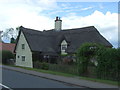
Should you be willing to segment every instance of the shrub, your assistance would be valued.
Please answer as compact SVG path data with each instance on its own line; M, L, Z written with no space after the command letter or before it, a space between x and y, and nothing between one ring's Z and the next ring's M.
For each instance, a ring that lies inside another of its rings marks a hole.
M36 60L37 61L33 61L33 67L36 68L40 68L40 63L41 65L40 61Z
M97 77L100 78L113 80L117 80L119 76L118 76L120 72L120 66L119 68L120 64L120 50L119 49L111 48L105 48L107 49L103 49L99 50L97 59L98 61L98 65L96 69Z
M90 61L90 58L95 57L98 50L102 47L104 47L102 45L94 43L85 43L82 45L81 46L77 51L77 55L76 53L77 58L78 70L78 71L80 75L83 74L84 74L88 72L88 65Z
M48 70L49 68L49 64L45 62L44 62L42 63L41 64L41 69Z
M47 70L49 69L49 64L45 62L41 62L37 60L38 61L34 61L34 68L42 69Z
M12 59L14 59L14 54L13 56L12 52L6 50L2 50L1 54L2 52L2 63L4 64L8 64L7 60Z

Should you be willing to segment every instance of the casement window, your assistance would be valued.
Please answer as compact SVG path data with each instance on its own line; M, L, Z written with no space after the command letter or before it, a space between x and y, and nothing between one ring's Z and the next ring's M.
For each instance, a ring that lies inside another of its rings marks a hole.
M61 50L66 50L67 48L67 43L64 39L61 44Z
M61 45L61 50L66 50L67 48L67 44L63 45Z
M25 56L20 57L22 58L22 61L25 61Z
M67 43L64 39L61 43L61 54L66 54L67 44Z
M25 44L22 44L22 49L25 49Z

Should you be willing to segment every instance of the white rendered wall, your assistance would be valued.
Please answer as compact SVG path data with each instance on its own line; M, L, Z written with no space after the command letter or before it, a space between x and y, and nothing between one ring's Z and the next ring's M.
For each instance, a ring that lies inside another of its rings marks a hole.
M20 35L18 43L16 49L16 65L18 66L29 67L33 68L32 55L32 53L26 40L23 33L21 31L21 35ZM25 44L25 49L22 49L22 45L20 44ZM22 61L22 56L25 56L25 61Z
M62 22L61 20L57 21L55 23L55 30L60 31L61 30Z

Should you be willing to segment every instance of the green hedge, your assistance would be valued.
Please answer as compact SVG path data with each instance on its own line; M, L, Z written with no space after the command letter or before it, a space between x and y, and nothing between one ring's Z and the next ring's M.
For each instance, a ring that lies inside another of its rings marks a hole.
M99 50L97 57L98 56L97 58L98 62L98 66L96 68L97 77L100 78L114 80L118 80L119 75L118 77L119 73L120 75L120 49L110 48L106 48Z
M93 43L86 43L84 44L78 49L77 54L77 59L78 67L79 75L87 75L88 69L89 68L88 65L89 67L90 58L95 57L98 64L96 65L98 66L94 66L95 68L94 70L95 74L93 75L97 75L95 77L103 79L116 80L118 80L120 77L120 48L117 49L113 48L107 48L102 45ZM89 48L91 47L93 48L91 49ZM95 48L92 47L97 47Z
M101 48L104 46L99 44L93 43L84 43L84 45L83 43L77 51L77 55L76 53L78 66L79 75L83 75L88 73L88 65L90 62L90 58L91 58L96 56L96 52Z
M2 63L4 64L8 64L7 61L7 60L12 59L14 59L14 54L13 56L12 52L5 50L4 50L0 51L0 52L2 56Z

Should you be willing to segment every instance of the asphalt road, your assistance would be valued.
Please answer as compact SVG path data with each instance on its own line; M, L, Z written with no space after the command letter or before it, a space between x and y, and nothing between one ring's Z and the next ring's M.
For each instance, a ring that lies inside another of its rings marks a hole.
M76 86L60 82L52 80L39 77L27 74L26 74L19 72L14 71L5 69L2 69L2 84L3 86L1 87L8 88L84 88L82 87ZM91 89L86 89L89 90Z

